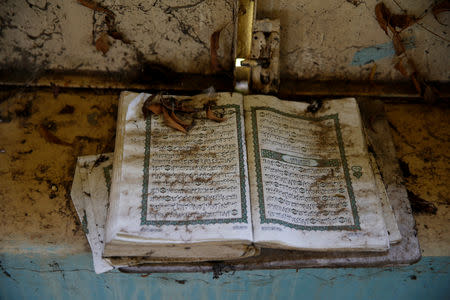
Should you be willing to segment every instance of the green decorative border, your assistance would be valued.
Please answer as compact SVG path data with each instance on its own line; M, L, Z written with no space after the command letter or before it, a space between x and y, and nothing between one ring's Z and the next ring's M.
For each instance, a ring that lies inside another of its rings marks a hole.
M239 105L231 104L213 107L213 109L219 109L234 108L235 110L237 128L239 159L240 186L241 192L241 218L215 219L197 220L175 221L161 221L147 220L147 210L149 175L150 151L151 127L151 116L146 117L146 129L145 146L143 174L142 195L141 225L154 225L158 226L165 225L190 225L205 224L228 223L248 223L247 212L246 189L245 174L244 155L242 142L243 140L242 134L241 113Z
M355 198L344 148L338 114L334 114L318 117L316 118L296 115L287 113L268 107L252 107L251 112L253 136L253 142L255 159L256 171L257 189L260 213L260 219L261 223L277 223L292 228L304 230L317 230L321 231L334 230L361 230ZM257 110L271 111L284 116L311 121L321 121L330 119L334 120L336 132L346 183L351 205L354 222L354 225L332 226L308 226L293 224L276 219L266 218L265 214L264 199L261 164L261 155L259 145L258 131L256 114Z

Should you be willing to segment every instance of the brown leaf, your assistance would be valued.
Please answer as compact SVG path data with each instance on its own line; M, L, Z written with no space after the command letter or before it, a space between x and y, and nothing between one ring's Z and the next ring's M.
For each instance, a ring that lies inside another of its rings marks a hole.
M96 41L95 45L97 50L102 52L105 55L108 51L110 47L110 44L108 36L106 33L103 33Z
M108 35L117 40L119 40L126 44L130 44L131 42L120 32L115 29L113 30L108 30Z
M388 36L387 26L388 28L389 21L391 14L383 2L381 2L375 6L375 12L376 18L380 26L385 32Z
M38 129L39 134L44 138L47 142L60 145L68 146L72 146L72 144L61 140L61 139L57 137L46 128L45 125L41 124Z
M96 1L88 0L77 0L80 4L91 9L95 11L104 13L112 17L115 17L114 13L110 10L95 2Z
M132 42L125 37L123 33L119 32L116 27L115 20L115 18L108 15L105 18L105 22L107 26L108 30L108 32L107 30L108 35L117 40L119 40L126 44L130 44Z
M417 78L417 77L416 73L413 73L410 77L413 82L414 85L416 90L420 96L421 94L422 96L422 91L420 83Z
M401 61L398 61L394 66L396 70L398 70L403 76L408 77L409 77L409 75L405 68L404 67Z
M406 50L401 39L399 34L397 32L393 32L393 34L392 39L395 51L397 55L398 56L404 53Z
M223 27L211 34L210 43L210 58L211 68L213 72L218 72L221 68L220 64L218 60L218 52L217 54L220 45L219 44L220 34L224 27Z
M211 120L218 122L223 122L227 120L227 118L223 118L217 117L215 113L211 110L210 106L208 106L206 112L206 117Z
M432 9L433 16L435 17L436 21L442 25L446 25L439 20L438 15L442 13L450 10L450 2L449 0L445 0L435 5Z
M387 30L388 28L394 33L401 31L419 21L421 19L412 15L402 14L392 14L382 1L375 6L375 12L376 18L380 26L385 32L388 36L389 35ZM397 32L397 28L400 28Z
M184 133L187 134L187 132L185 128L180 124L175 121L169 114L166 108L164 107L162 107L163 114L166 125Z
M414 17L416 16L403 14L401 15L395 14L390 16L389 23L393 28L400 28L399 32L400 31L401 31L412 25L421 19Z
M144 102L142 107L142 111L145 119L146 118L147 118L149 114L149 111L147 107L151 105L153 103L151 103L156 96L157 95L150 95Z
M180 119L175 113L175 112L172 111L170 115L175 121L184 127L188 127L191 126L192 122L193 121L189 122L185 121Z
M157 103L153 103L153 104L148 105L146 108L153 113L157 115L160 115L162 111L162 107L161 104Z

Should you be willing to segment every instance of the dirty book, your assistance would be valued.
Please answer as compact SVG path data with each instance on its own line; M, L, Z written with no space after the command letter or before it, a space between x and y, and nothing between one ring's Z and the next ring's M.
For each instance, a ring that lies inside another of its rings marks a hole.
M162 114L143 114L142 107L150 95L124 92L120 98L115 149L114 153L79 158L72 191L72 198L92 248L96 272L104 272L114 267L156 262L190 262L244 259L258 254L260 248L273 248L315 251L387 251L390 244L400 241L401 237L375 161L369 154L357 102L352 98L325 101L317 112L309 112L307 103L284 101L272 96L252 95L246 96L236 93L218 93L212 109L217 116L221 116L221 122L199 117L187 134L167 126Z

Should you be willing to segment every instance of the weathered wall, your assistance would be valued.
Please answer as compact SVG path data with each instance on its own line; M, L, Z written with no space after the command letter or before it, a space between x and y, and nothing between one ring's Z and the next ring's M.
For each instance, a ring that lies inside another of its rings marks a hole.
M130 43L108 37L112 45L106 55L96 49L95 42L107 28L105 21L105 13L95 11L79 4L76 0L65 1L61 0L5 0L0 11L0 70L36 70L89 71L133 73L140 72L143 66L150 67L154 65L159 68L163 66L176 72L204 74L210 72L210 39L213 32L223 27L221 34L219 54L222 63L228 70L232 66L234 26L234 20L237 8L234 0L187 0L179 1L171 0L141 1L137 0L127 1L96 1L115 13L116 27Z
M89 255L77 255L66 257L47 255L0 255L1 264L0 283L0 299L95 299L200 299L204 300L215 299L219 300L252 299L262 300L277 299L402 299L446 299L450 290L448 283L449 265L449 257L425 258L417 264L412 266L384 268L353 268L282 270L268 270L232 272L223 275L217 280L212 279L212 273L126 274L115 272L97 275L92 271Z
M0 69L9 73L13 70L26 70L27 79L31 80L38 75L30 71L41 71L45 69L69 71L94 71L114 73L136 77L150 70L171 70L185 73L210 74L210 39L213 32L225 26L221 34L219 52L220 60L227 70L232 69L234 25L237 14L237 0L164 0L142 1L107 0L97 1L115 13L117 28L132 43L126 44L122 41L110 38L111 48L105 55L96 49L95 41L106 29L104 13L94 11L81 5L75 0L6 0L0 11ZM331 80L368 80L373 67L376 63L375 81L407 80L393 66L394 49L391 41L380 28L375 18L374 8L378 0L327 0L319 1L297 0L259 0L257 6L257 17L281 18L281 76L296 79ZM436 1L384 0L391 12L402 13L400 7L417 16L424 15L423 19L403 32L402 36L406 41L408 56L413 59L419 71L427 80L448 82L450 78L449 32L447 26L437 23L430 11L430 7ZM440 16L441 23L450 23L449 12Z
M394 80L406 80L393 66L392 59L395 52L391 41L377 23L375 16L375 5L381 1L374 0L323 0L319 1L299 0L259 0L257 8L257 18L280 18L281 24L280 66L281 76L298 79L331 80L335 79L346 80L368 80L374 63L376 66L375 80L387 81ZM450 81L450 70L449 31L447 26L437 23L430 11L430 7L436 1L393 0L383 0L387 7L394 13L403 13L397 3L410 14L418 16L425 14L421 21L405 30L401 35L407 42L407 55L414 61L420 74L430 81ZM448 24L450 19L448 15L442 14L440 20Z

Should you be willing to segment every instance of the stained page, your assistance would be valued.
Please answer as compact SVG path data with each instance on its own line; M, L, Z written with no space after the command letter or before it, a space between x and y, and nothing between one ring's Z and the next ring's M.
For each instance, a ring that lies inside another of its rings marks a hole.
M92 252L94 269L97 274L114 269L109 263L102 258L102 254L104 246L103 241L104 235L103 230L105 219L98 218L94 212L99 211L105 215L107 211L101 212L105 209L104 204L108 202L107 195L107 187L104 176L96 176L95 180L96 184L95 189L92 189L88 182L94 178L89 174L94 169L94 174L98 174L95 170L106 168L110 170L111 163L102 163L93 168L99 156L94 155L90 156L79 157L78 159L71 191L71 198L80 220L82 228L85 233ZM112 157L112 154L105 154L105 157ZM105 194L100 198L96 197L100 194Z
M244 136L242 98L241 94L218 93L214 111L223 115L227 120L221 123L203 118L198 119L187 135L167 126L162 117L154 114L144 119L142 111L143 102L148 98L149 94L123 93L119 107L110 210L108 215L106 243L117 241L125 243L185 243L216 241L244 241L251 244L252 238L245 141Z
M308 104L298 102L282 101L270 96L256 96L246 96L244 100L253 222L255 243L264 246L316 250L363 250L382 251L388 249L389 242L366 146L364 141L358 107L355 99L346 99L324 102L320 110L314 113L307 111Z
M400 242L402 238L396 219L394 212L390 203L389 198L386 192L385 186L383 182L381 174L377 165L375 157L370 153L370 160L374 174L379 198L381 203L383 216L385 222L390 244L394 244Z

